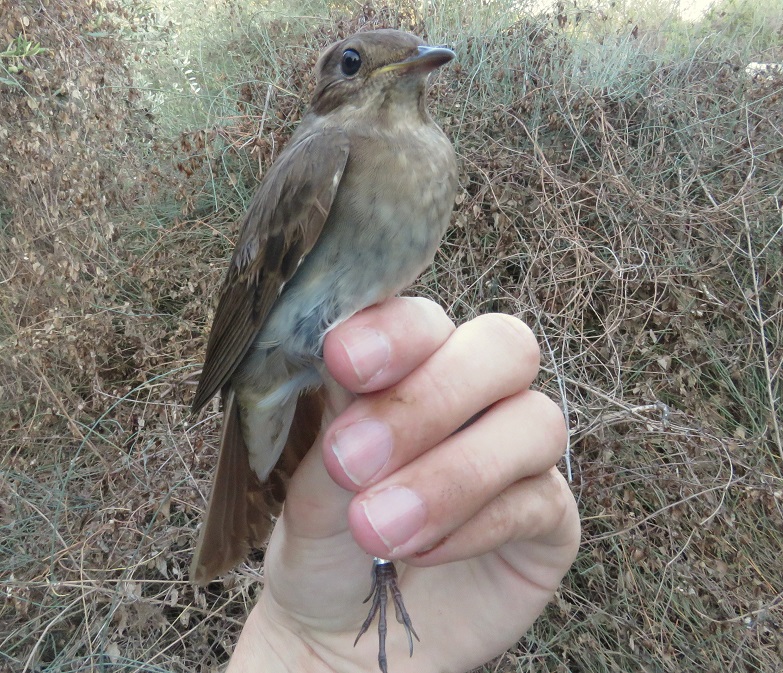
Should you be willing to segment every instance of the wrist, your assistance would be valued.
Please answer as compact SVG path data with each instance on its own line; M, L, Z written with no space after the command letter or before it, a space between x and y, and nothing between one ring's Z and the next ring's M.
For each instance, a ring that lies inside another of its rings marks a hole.
M268 615L266 602L263 595L249 614L225 673L300 673L304 671L311 673L336 673L333 669L326 665L310 646L294 633L273 619Z

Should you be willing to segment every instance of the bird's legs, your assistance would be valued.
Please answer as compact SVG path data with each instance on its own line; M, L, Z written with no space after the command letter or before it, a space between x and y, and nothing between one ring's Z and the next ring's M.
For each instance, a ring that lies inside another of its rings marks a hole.
M403 602L401 593L398 585L396 569L392 561L375 557L373 565L372 576L372 585L370 593L364 602L372 601L369 613L361 627L354 644L358 643L359 638L366 632L377 614L378 618L379 650L378 659L379 667L382 673L387 673L386 643L387 625L386 619L387 591L391 593L395 608L397 621L404 626L408 640L410 657L413 653L413 637L419 640Z

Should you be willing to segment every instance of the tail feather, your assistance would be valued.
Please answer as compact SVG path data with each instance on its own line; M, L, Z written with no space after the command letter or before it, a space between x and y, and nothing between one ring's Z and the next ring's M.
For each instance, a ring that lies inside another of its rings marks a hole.
M264 545L272 528L273 518L279 515L290 478L318 435L324 408L323 394L321 389L303 393L297 402L292 424L281 456L262 484L250 465L248 449L242 433L238 405L232 390L224 390L224 423L217 469L205 520L200 533L190 570L191 581L203 585L231 569L246 558L250 550Z

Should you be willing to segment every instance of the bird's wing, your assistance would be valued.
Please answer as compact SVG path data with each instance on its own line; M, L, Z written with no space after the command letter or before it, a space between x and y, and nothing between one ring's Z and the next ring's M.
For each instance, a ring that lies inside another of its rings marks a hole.
M348 159L349 143L346 134L337 129L327 129L295 139L272 166L250 203L228 271L209 337L205 361L192 407L194 412L202 408L229 379L250 347L285 284L314 245L328 216Z

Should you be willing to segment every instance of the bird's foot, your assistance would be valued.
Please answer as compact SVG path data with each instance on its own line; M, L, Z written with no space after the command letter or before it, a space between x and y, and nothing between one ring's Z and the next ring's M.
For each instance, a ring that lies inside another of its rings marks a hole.
M361 627L355 641L354 646L367 630L377 614L378 618L379 650L378 659L379 667L382 673L387 673L386 642L387 627L386 616L386 609L388 598L388 593L391 593L395 608L397 621L404 626L408 640L410 657L413 653L413 637L419 640L403 602L397 579L397 573L393 562L375 557L372 572L372 585L370 593L364 602L366 603L372 599L369 613Z

